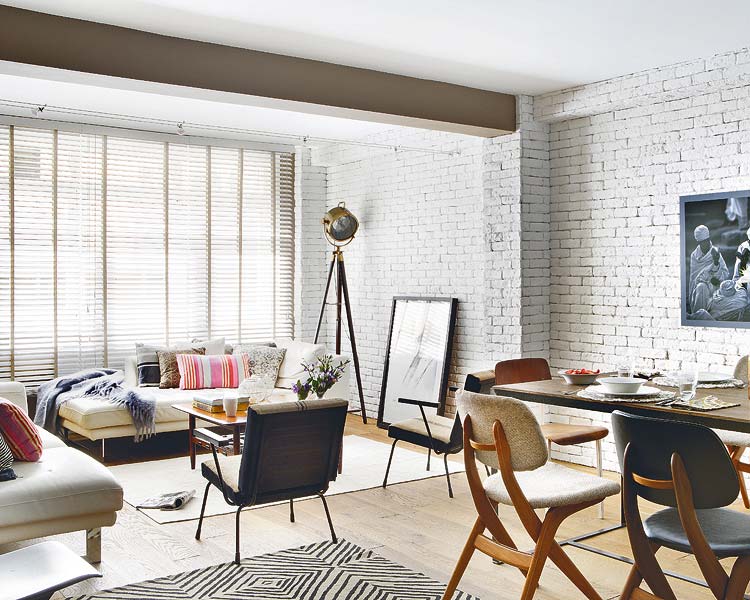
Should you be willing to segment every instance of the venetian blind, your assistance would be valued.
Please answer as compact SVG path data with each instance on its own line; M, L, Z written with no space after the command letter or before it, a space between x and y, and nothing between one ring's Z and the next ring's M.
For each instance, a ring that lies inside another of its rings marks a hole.
M260 341L292 334L294 306L294 155L287 153L52 130L0 125L0 379L13 379L33 384L87 367L102 366L121 367L125 357L134 353L134 342L177 343L197 337L225 336L229 343Z

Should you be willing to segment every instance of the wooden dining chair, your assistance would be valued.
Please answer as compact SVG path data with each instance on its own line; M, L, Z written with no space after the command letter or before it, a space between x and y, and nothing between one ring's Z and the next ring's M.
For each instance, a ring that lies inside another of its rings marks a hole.
M330 482L336 479L348 404L346 400L325 399L259 404L248 408L244 447L241 455L226 457L218 455L216 446L211 446L213 458L201 463L202 474L207 481L195 538L199 541L209 492L212 485L220 490L227 504L237 507L235 521L235 564L240 562L240 515L242 508L289 500L290 510L290 522L294 522L294 500L317 495L322 500L333 543L337 539L325 497Z
M597 476L602 477L602 455L601 440L607 437L609 432L607 428L602 426L549 423L541 426L542 433L547 441L550 455L553 443L562 446L576 445L591 442L595 442ZM542 358L524 358L501 361L495 365L495 385L504 385L552 379L548 362ZM604 519L604 503L599 506L599 517Z
M694 555L711 592L717 600L741 600L750 581L750 514L725 508L737 498L739 485L730 457L718 436L709 428L695 424L642 417L615 411L612 417L615 440L623 478L623 505L628 534L634 558L634 564L623 588L621 600L637 599L676 600L676 596L656 559L656 552L662 547ZM638 497L666 507L643 520L638 505ZM728 576L719 560L737 557ZM647 591L640 587L644 581L651 590Z
M746 433L725 430L716 429L714 430L728 450L737 474L740 486L740 491L743 503L746 509L750 509L750 499L744 474L750 474L750 462L745 462L742 459L747 449L750 448L750 434ZM748 356L743 356L737 363L734 372L734 378L748 384Z
M599 595L554 539L560 525L568 516L601 502L606 497L619 493L618 483L565 467L549 461L547 447L539 425L531 411L524 403L511 398L475 393L463 390L457 397L459 415L463 418L464 460L469 486L478 515L443 596L443 600L451 599L475 550L518 568L525 577L521 600L530 600L535 594L544 565L549 558L589 600L601 600ZM520 551L506 530L496 512L498 504L512 506L535 544L533 551ZM500 471L482 482L477 467L478 460ZM535 509L547 509L543 521L537 516ZM485 535L487 529L493 538Z

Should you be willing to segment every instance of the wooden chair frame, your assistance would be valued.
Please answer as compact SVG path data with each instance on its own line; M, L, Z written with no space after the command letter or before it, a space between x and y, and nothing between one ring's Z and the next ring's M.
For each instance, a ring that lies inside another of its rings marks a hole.
M741 459L744 453L747 448L744 446L738 446L726 445L739 479L740 489L743 502L746 509L750 509L750 499L748 493L747 486L744 477L744 473L750 474L750 463L742 462Z
M518 484L512 466L508 441L501 423L496 421L493 427L494 444L481 444L473 441L471 419L468 415L463 422L464 448L464 459L469 486L478 516L461 554L442 598L448 600L452 597L475 550L479 550L492 558L509 564L519 569L526 579L520 600L530 600L535 594L545 562L549 558L589 600L602 600L599 595L555 540L555 534L565 518L581 510L597 504L599 500L548 509L543 520L538 517ZM518 549L497 515L497 504L488 498L478 472L475 456L475 451L496 451L501 475L516 512L524 527L535 543L535 549L531 552L522 551ZM484 534L486 529L492 534L492 539Z
M661 548L646 536L638 505L637 485L653 489L674 490L679 516L699 567L709 587L717 600L742 600L750 579L750 556L738 557L729 576L710 547L701 528L694 505L692 489L682 458L676 453L672 454L671 465L672 479L666 480L646 478L632 471L632 453L630 443L625 450L623 461L623 505L628 534L634 558L634 563L621 594L620 600L677 600L675 595L656 559L656 552ZM645 580L652 592L645 591L640 586Z

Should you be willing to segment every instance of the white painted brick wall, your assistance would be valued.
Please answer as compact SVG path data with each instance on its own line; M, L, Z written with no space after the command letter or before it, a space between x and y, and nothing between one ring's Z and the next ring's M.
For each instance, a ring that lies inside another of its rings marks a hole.
M441 155L337 145L320 149L316 157L318 164L327 165L327 205L331 207L342 201L360 220L361 228L354 242L345 248L345 260L368 415L377 416L392 297L396 295L453 296L459 299L458 323L455 337L451 384L462 383L466 373L487 366L482 339L484 327L483 288L483 237L481 172L482 162L482 140L460 135L408 129L397 129L367 139L374 142L396 145L442 148L449 151L460 150L461 156ZM328 343L333 346L334 310L332 306L326 316ZM322 273L326 267L326 258L315 267ZM318 221L312 237L323 235ZM310 323L302 323L304 329L310 329Z
M549 157L551 204L550 353L552 367L587 366L614 368L620 358L634 352L643 367L665 370L679 367L683 361L730 373L738 357L747 352L750 335L744 330L680 327L679 195L750 188L750 52L743 51L668 67L535 98L534 113L549 125ZM565 422L593 417L595 422L609 423L608 417L557 409L550 411L552 420ZM606 445L606 468L616 467L612 438ZM582 462L592 463L594 453L586 448Z

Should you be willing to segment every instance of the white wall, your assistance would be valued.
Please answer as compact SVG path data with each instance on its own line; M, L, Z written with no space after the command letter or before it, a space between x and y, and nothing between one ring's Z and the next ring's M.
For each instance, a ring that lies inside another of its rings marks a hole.
M378 403L391 296L402 294L457 296L461 302L452 383L460 383L467 372L490 367L499 359L522 356L548 356L553 369L580 365L611 369L625 353L635 352L643 368L673 369L685 361L728 372L747 350L750 334L744 330L680 327L679 195L750 188L750 51L745 50L536 97L518 97L518 132L486 141L449 134L394 130L371 140L385 143L461 148L460 157L330 146L314 157L316 166L314 211L320 210L320 186L325 187L325 203L330 207L343 200L361 219L362 231L346 255L368 406L372 415ZM307 290L319 290L326 259L321 259L319 214L307 222L316 232L304 232L314 255L307 265L319 264L317 276L308 275ZM559 422L609 423L609 416L550 407L546 417ZM593 447L583 446L555 449L555 457L593 465ZM605 444L605 468L617 468L611 437ZM317 302L304 314L300 327L309 333Z
M484 317L483 308L482 256L476 249L481 248L483 235L481 178L482 140L466 136L403 129L372 137L368 141L398 145L438 147L450 151L461 150L461 156L441 155L337 145L321 149L316 158L318 163L327 165L327 204L329 208L343 201L360 221L360 233L344 252L358 351L362 367L363 386L369 415L377 415L392 296L399 295L458 297L459 304L451 383L462 381L465 373L482 364L481 345L474 342L483 336ZM333 348L333 328L335 309L331 305L326 315L328 342ZM316 226L317 236L322 232L319 220ZM345 335L344 349L350 347ZM327 265L317 267L322 272Z
M536 116L549 122L551 223L550 244L551 267L550 288L550 357L553 368L578 365L614 368L621 357L634 353L643 367L663 370L679 368L683 361L730 373L739 357L748 352L750 333L740 329L681 327L680 322L680 260L679 195L750 189L750 53L743 51L669 67L536 98ZM589 422L584 412L550 409L552 420ZM615 459L611 440L606 454L608 467L614 467ZM584 462L590 462L593 455L584 449Z

